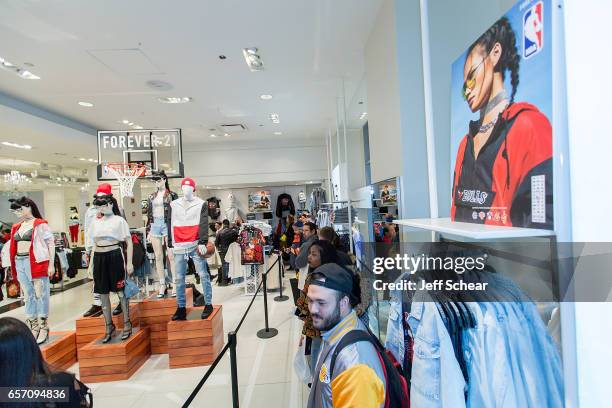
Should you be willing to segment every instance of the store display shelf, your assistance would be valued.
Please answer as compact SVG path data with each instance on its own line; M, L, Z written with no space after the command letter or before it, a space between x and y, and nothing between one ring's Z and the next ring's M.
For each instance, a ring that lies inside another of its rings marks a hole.
M395 220L394 223L400 225L454 235L477 240L504 239L515 238L538 237L550 237L555 235L555 232L551 230L524 228L486 225L451 221L450 218L426 218L422 219L413 219Z

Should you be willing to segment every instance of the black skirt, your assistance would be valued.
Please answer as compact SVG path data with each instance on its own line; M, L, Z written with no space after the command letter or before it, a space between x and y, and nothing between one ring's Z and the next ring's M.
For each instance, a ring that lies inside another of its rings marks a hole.
M108 252L95 252L93 259L94 293L101 294L107 294L110 292L118 292L123 291L125 285L126 273L125 265L122 250L119 248Z

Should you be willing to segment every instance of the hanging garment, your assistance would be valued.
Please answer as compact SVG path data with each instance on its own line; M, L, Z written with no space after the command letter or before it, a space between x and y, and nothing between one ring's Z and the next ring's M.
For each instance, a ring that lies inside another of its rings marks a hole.
M241 252L242 254L241 246L237 242L233 242L229 247L224 259L225 262L229 263L228 279L234 279L238 278L243 277L242 266L241 258L242 258Z
M247 225L245 225L241 231L238 238L238 242L241 248L242 254L241 258L243 265L252 264L263 264L263 247L265 243L262 232L257 228Z
M221 212L220 207L220 201L217 197L212 197L207 199L208 210L208 214L213 220L217 220L220 216Z
M292 215L296 215L295 206L292 197L288 193L283 193L278 196L277 201L276 212L276 216L280 218L285 218L288 214L282 212L287 211Z
M231 192L228 196L228 207L225 211L225 218L229 220L230 222L231 223L235 221L238 216L238 212L236 199L232 193Z

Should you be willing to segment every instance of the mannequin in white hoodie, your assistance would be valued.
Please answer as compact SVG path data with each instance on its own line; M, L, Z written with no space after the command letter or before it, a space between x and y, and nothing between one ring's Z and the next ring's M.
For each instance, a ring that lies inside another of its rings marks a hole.
M238 215L237 203L235 198L232 192L230 192L228 196L228 207L225 211L226 219L230 221L230 224L234 222Z

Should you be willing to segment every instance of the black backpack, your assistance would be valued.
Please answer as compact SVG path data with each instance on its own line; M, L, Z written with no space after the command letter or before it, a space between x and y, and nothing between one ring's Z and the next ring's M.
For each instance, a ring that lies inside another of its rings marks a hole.
M410 408L409 390L407 381L403 373L402 367L390 352L386 350L378 340L369 331L357 330L352 330L344 336L336 347L332 355L330 365L330 378L333 378L333 372L336 360L340 352L346 347L352 344L363 341L371 343L377 352L382 366L385 378L385 408Z

